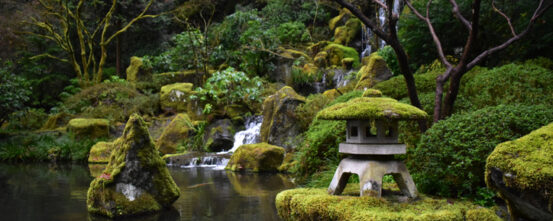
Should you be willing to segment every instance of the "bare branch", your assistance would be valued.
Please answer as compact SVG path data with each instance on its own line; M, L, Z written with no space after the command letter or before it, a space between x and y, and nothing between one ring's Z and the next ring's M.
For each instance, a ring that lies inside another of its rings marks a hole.
M452 10L455 15L465 26L469 31L473 29L472 28L470 22L464 17L463 16L460 12L459 7L455 0L449 0L453 7Z
M378 0L373 0L373 2L374 2L379 5L381 5L379 6L387 10L388 9L387 5L382 2Z
M346 8L351 12L358 18L367 26L380 38L387 42L390 41L390 37L387 34L382 28L378 26L374 19L375 18L371 19L364 15L363 12L356 7L350 3L344 0L336 0L334 1Z
M32 60L39 59L40 59L45 57L53 59L66 63L70 63L67 59L63 59L56 56L52 55L48 53L44 53L42 54L37 55L29 58Z
M477 65L480 62L489 55L506 48L506 47L525 36L534 25L536 20L540 17L548 10L553 6L553 1L544 6L544 0L540 0L539 4L534 13L527 26L523 31L516 35L512 37L503 43L495 47L489 49L481 53L468 64L466 68L470 69Z
M154 18L160 16L158 15L145 15L146 11L147 12L154 1L155 0L150 0L146 6L140 14L129 22L126 26L119 30L110 37L108 39L105 43L108 44L116 37L122 33L126 31L136 22L142 19L147 18Z
M495 11L503 17L505 18L511 31L513 37L517 35L515 30L512 24L511 20L508 16L495 6L495 0L492 0L492 6L494 10Z

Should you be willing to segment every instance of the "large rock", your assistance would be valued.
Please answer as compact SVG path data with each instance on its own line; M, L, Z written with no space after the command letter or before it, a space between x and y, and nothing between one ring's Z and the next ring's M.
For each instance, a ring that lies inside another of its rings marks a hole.
M73 115L65 113L66 112L63 112L49 116L47 120L41 128L41 130L52 130L65 126L69 122L72 117L74 117Z
M348 45L355 38L356 38L361 30L361 26L362 24L360 20L356 18L351 18L349 19L348 19L344 26L337 27L335 30L334 35L334 42L340 44L344 45Z
M189 118L186 114L177 114L173 119L170 124L166 127L161 135L157 141L156 147L161 153L166 154L170 154L175 153L178 145L180 143L189 136L190 132L192 129L192 123Z
M156 84L161 85L165 85L177 83L191 83L195 85L200 84L203 76L203 73L197 73L196 70L184 70L186 71L171 72L167 72L153 75L153 80ZM212 69L208 72L212 73Z
M189 109L187 105L191 102L189 97L192 92L193 84L189 83L176 83L174 84L166 85L161 88L160 95L160 101L161 109L165 111L176 112L185 112Z
M77 138L86 138L93 139L98 138L105 137L109 136L109 121L106 119L84 118L76 118L69 121L67 125L67 130L73 134Z
M305 102L305 98L297 94L291 87L285 86L274 94L266 98L263 104L263 120L260 133L261 141L280 146L290 149L294 147L294 141L296 136L302 132L298 117L295 112L298 105Z
M134 56L130 58L130 64L129 66L126 70L126 77L127 81L133 84L134 84L140 81L148 81L152 80L151 70L149 70L144 67L142 58Z
M373 87L377 83L382 81L387 80L393 76L392 72L388 68L386 63L384 59L375 52L369 56L368 60L364 60L364 64L359 71L357 75L358 82L355 89L361 90Z
M226 169L234 171L242 171L265 172L276 172L281 164L282 164L285 152L284 148L272 145L265 143L259 143L257 144L248 144L240 146L231 157L228 164L227 163Z
M127 123L119 144L112 154L108 165L101 175L93 180L90 185L87 196L87 208L90 213L113 217L129 216L155 212L160 210L165 207L169 207L180 196L180 190L173 180L164 162L159 155L151 139L146 126L144 122L140 116L133 114Z
M499 144L489 156L486 163L486 182L488 187L498 192L500 197L506 201L513 220L520 218L532 220L553 220L553 124L550 124L514 141L510 141Z
M101 141L92 146L90 151L89 154L88 162L91 163L108 163L109 161L110 156L115 146L115 143L117 143L117 141L111 142L105 142Z
M354 48L348 47L340 44L323 41L318 43L310 46L309 49L314 56L314 60L318 67L322 68L327 67L341 67L343 62L341 61L344 59L351 61L351 68L358 68L360 65L360 61L358 52Z
M207 127L205 131L204 140L205 146L208 151L215 152L219 152L224 150L228 150L232 148L234 143L234 136L235 130L231 120L229 119L220 119L216 120Z

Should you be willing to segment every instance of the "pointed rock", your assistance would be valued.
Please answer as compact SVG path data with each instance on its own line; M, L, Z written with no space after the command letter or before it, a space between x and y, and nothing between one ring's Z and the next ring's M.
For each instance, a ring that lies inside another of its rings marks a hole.
M180 195L179 189L173 180L164 162L159 155L152 141L145 123L141 117L135 114L130 117L127 123L125 129L112 154L108 165L101 175L92 181L87 196L87 208L90 213L104 215L110 217L118 217L135 215L155 212L160 210L165 207L169 207Z

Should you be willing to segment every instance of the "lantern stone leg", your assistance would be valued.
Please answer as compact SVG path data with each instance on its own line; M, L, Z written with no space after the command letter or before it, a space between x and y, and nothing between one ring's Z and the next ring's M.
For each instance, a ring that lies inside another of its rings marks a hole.
M379 160L373 160L349 158L345 158L340 163L335 173L328 190L329 194L337 195L341 194L344 189L351 174L358 174L360 181L360 196L370 196L381 197L382 193L382 179L384 175L391 174L398 185L403 194L411 198L415 198L417 195L416 187L404 163L400 161L392 160L387 160L383 161Z

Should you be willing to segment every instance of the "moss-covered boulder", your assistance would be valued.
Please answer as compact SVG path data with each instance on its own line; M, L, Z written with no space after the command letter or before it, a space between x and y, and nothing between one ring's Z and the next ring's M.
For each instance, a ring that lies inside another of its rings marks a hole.
M297 94L292 87L285 86L271 96L267 97L263 103L263 120L260 131L261 141L287 148L287 149L294 148L294 138L302 132L300 126L298 117L295 111L299 104L305 103L305 98Z
M354 40L361 30L361 26L362 24L360 20L356 18L351 18L346 21L345 25L336 28L334 34L334 42L338 44L347 45L353 40Z
M126 77L127 81L133 84L134 84L140 81L148 81L152 80L151 70L146 69L143 63L143 59L139 57L134 56L130 58L130 64L128 68L126 70Z
M189 96L190 96L192 92L193 84L189 83L176 83L174 84L166 85L161 88L160 95L160 103L162 110L166 111L175 112L185 112L189 109L188 106L190 100Z
M109 137L109 121L105 119L85 118L76 118L68 121L67 128L68 132L73 133L76 138L88 138L92 139L104 137Z
M41 128L41 130L52 130L65 126L70 120L70 119L74 117L73 115L63 112L52 115L50 115L47 120Z
M317 51L314 58L315 63L319 65L319 67L333 66L342 67L342 59L350 59L352 68L358 68L360 64L358 52L353 48L345 46L340 44L334 43L323 42L312 46L311 49L313 51ZM321 51L320 46L325 46Z
M358 82L355 89L365 89L370 88L379 82L387 80L393 76L392 72L389 69L384 59L380 56L379 56L377 52L373 52L369 57L366 65L362 66L357 75Z
M187 115L182 113L176 115L170 123L163 131L156 144L156 148L163 154L171 154L176 153L177 147L180 143L188 137L193 127L193 125L191 121Z
M108 165L101 175L93 180L90 185L87 196L87 208L90 213L102 215L114 218L115 217L131 216L136 215L155 212L170 206L180 196L180 190L173 180L164 162L159 155L151 139L144 121L140 116L135 114L130 117L127 123L119 144L111 156Z
M498 221L503 220L491 210L478 206L466 201L454 201L446 199L434 199L429 197L421 196L417 201L403 202L397 202L383 198L348 196L359 192L358 187L356 190L350 185L343 191L347 193L340 196L333 195L329 195L326 188L304 188L288 190L279 193L276 197L276 205L279 216L284 220L373 220L377 221L384 220L423 220L474 221Z
M276 172L283 161L285 152L284 148L272 145L265 143L259 143L257 144L248 144L240 146L234 153L231 157L226 167L227 170L238 171L268 172Z
M109 161L110 156L114 148L117 141L111 142L105 142L101 141L92 146L90 151L89 154L88 162L91 163L108 163Z
M153 75L153 81L158 85L165 85L177 83L190 83L196 85L201 83L203 72L199 73L198 74L196 70L183 70L185 71L171 72L167 72ZM214 72L210 71L208 72L212 73Z
M331 100L335 99L335 98L340 96L342 94L336 89L329 89L331 90L327 90L323 92L323 95L326 97Z
M209 124L205 131L204 138L204 144L207 151L215 152L219 152L224 150L228 150L232 148L234 143L234 136L235 130L231 120L229 119L219 119Z
M498 192L500 197L506 201L511 215L514 219L522 218L530 220L553 220L553 124L550 124L516 140L506 142L499 144L489 156L486 163L486 182L488 187Z
M382 92L378 90L374 89L368 89L364 90L364 91L362 95L362 97L382 97Z

